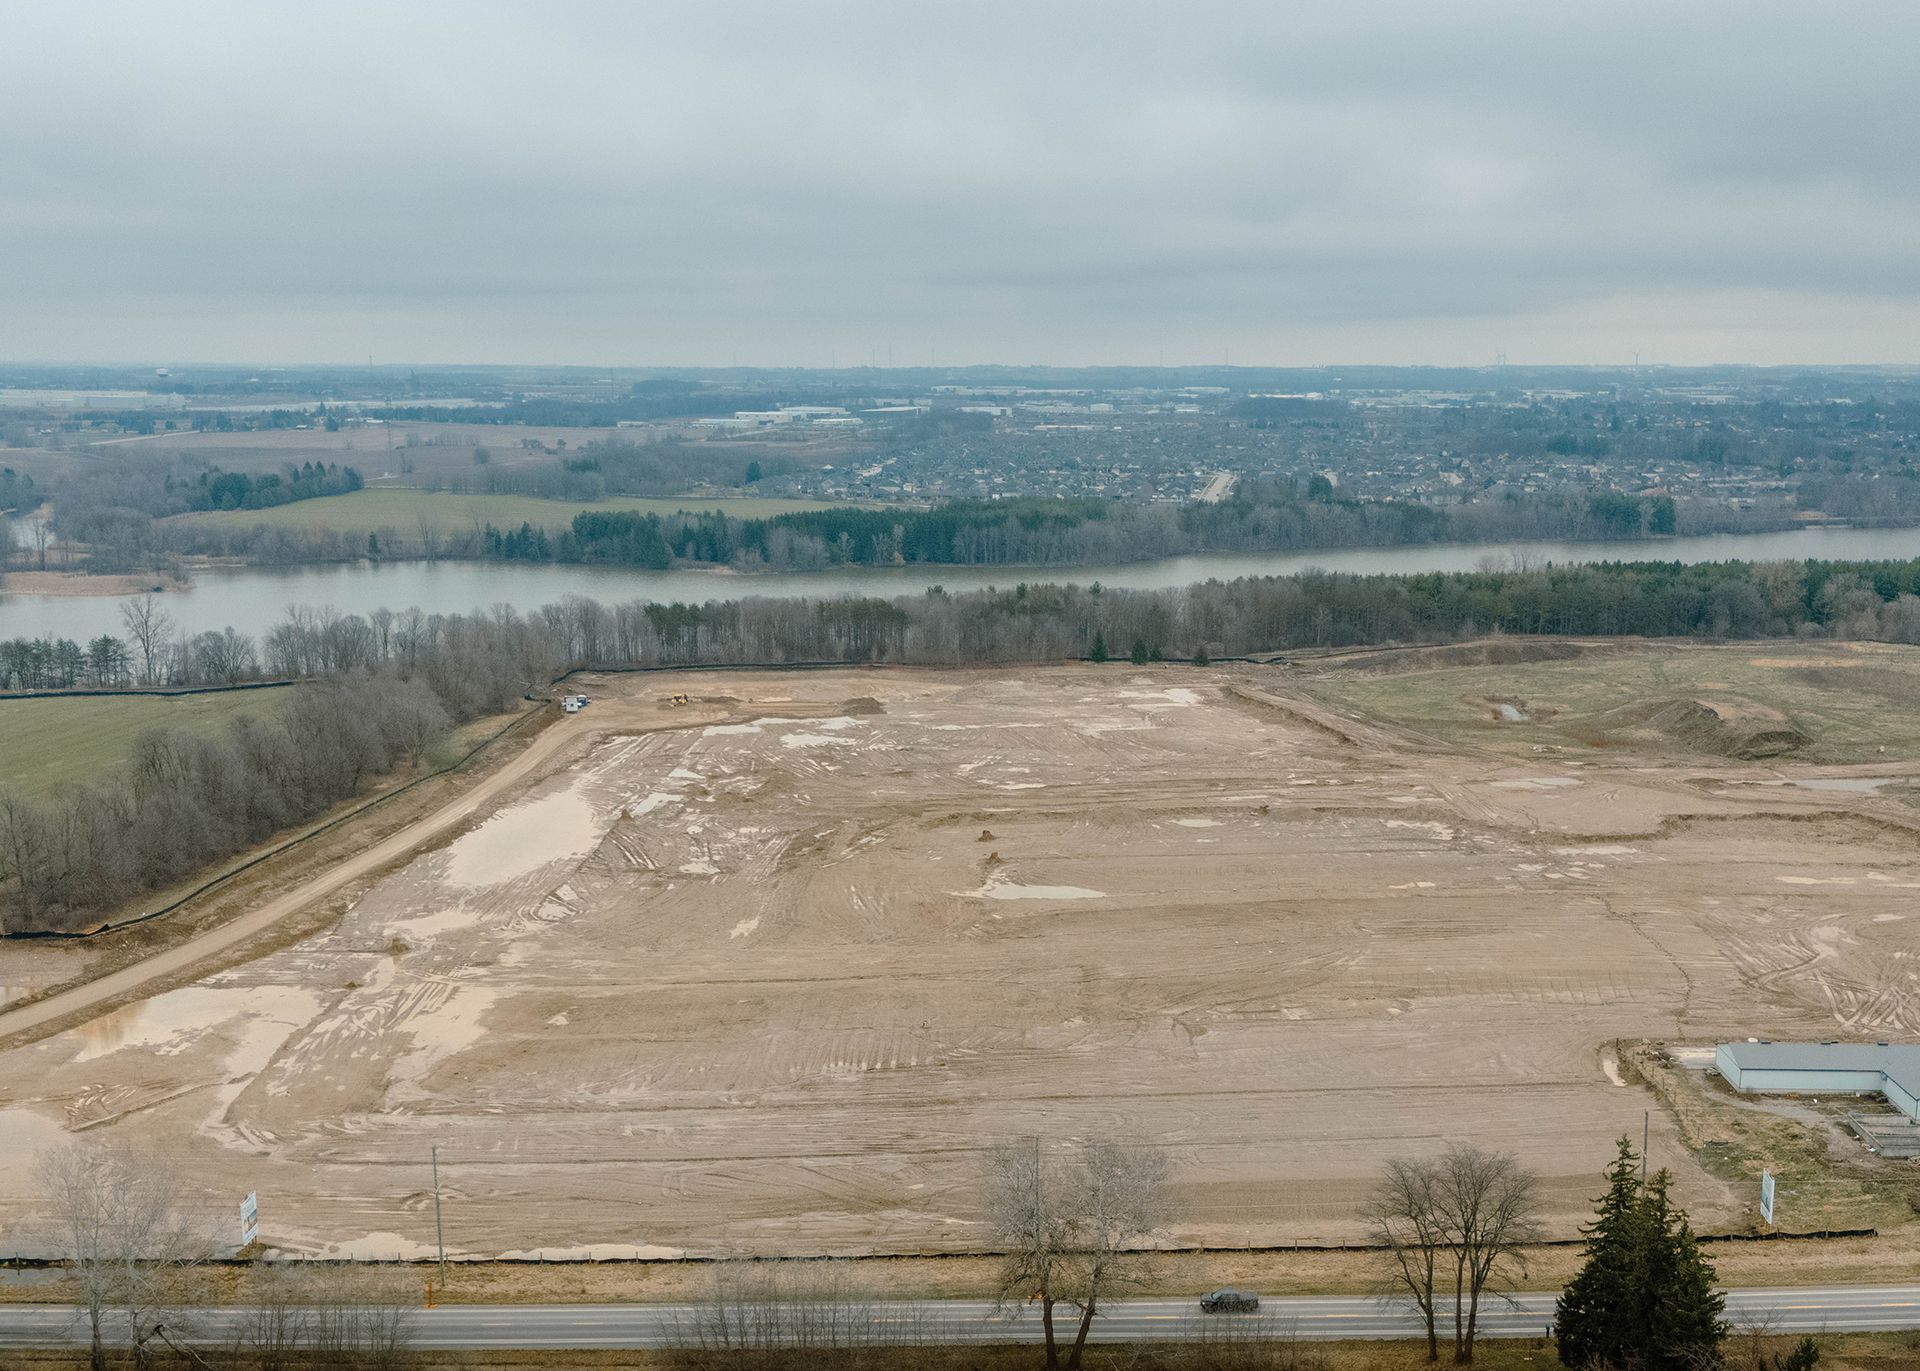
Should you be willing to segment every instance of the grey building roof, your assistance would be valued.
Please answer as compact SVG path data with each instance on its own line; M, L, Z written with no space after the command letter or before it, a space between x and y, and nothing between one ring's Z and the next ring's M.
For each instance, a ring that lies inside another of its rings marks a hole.
M1720 1046L1738 1070L1831 1071L1878 1071L1912 1095L1920 1096L1920 1045L1880 1043L1820 1043L1738 1042Z

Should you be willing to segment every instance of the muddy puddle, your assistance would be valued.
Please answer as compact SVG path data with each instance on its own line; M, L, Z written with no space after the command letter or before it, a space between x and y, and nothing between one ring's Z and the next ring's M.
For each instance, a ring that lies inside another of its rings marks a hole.
M582 858L592 852L602 839L604 827L588 797L571 788L501 810L448 847L446 878L451 884L473 888L500 885L537 871L551 863Z

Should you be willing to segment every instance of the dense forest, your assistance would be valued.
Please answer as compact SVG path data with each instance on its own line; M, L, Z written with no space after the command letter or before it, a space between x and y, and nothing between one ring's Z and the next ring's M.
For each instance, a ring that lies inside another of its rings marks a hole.
M307 499L350 493L363 487L363 479L355 468L306 461L297 467L288 464L283 474L267 473L256 475L212 469L201 473L197 481L185 486L182 497L188 510L259 510ZM171 481L164 488L170 496L176 488Z

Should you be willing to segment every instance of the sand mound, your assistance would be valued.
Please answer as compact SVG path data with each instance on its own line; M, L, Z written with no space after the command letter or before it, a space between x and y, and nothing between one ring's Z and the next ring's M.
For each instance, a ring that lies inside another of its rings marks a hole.
M1591 719L1587 729L1595 746L1673 748L1744 760L1776 757L1794 752L1812 741L1774 709L1745 700L1661 699L1624 707Z
M886 714L885 706L879 701L871 697L851 697L838 705L839 713L850 716L870 716Z
M1453 667L1517 665L1536 662L1572 660L1614 650L1610 645L1550 640L1496 638L1442 646L1390 649L1353 657L1345 657L1326 663L1327 668L1359 674L1376 673L1382 674Z

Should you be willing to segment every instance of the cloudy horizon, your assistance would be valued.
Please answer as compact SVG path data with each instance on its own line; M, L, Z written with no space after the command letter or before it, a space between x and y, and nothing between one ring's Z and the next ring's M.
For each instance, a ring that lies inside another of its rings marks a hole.
M1920 115L1907 68L1920 43L1920 8L1890 4L1561 7L1514 3L1272 6L558 5L0 5L0 358L13 361L548 363L601 365L1340 364L1920 362Z

